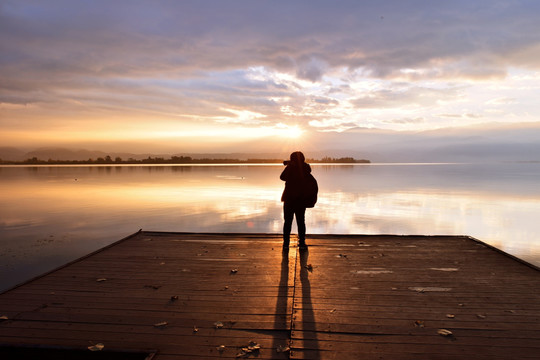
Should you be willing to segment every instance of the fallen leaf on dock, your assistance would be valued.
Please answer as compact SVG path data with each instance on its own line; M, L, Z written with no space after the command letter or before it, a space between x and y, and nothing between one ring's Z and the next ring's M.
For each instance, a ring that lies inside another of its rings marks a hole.
M170 300L171 302L175 301L179 299L179 297L175 295L176 296L171 296Z
M104 348L104 344L100 343L93 345L88 347L89 350L92 351L100 351Z
M308 271L313 272L313 268L312 264L308 264L306 265L305 266L305 267Z
M453 334L450 330L444 329L439 329L437 332L439 335L447 337L450 336L454 335Z
M455 315L453 314L446 314L446 317L451 319L455 318Z
M487 316L480 314L475 315L477 316L477 318L481 319L485 319L486 317Z
M222 326L224 326L222 322L218 321L214 323L214 325L216 329L220 329L224 327Z
M424 321L416 320L414 323L415 327L422 327L423 329L424 325Z
M103 282L108 280L105 278L99 278L95 280L97 281L95 282Z
M193 332L196 333L200 330L196 327L198 326L194 326L193 328Z
M331 310L330 313L333 313L337 310L335 308Z
M235 356L238 358L243 357L247 357L251 354L253 353L257 353L261 348L261 347L258 343L254 341L250 341L247 347L243 347L240 352Z
M164 321L162 322L161 322L154 324L154 328L155 327L161 328L166 326L169 324L165 321Z
M236 274L238 271L238 269L233 269L229 272L232 274Z
M224 346L226 345L221 345L215 348L220 352L220 353L224 351L226 347Z
M0 316L0 321L3 321L8 320L8 317L4 315L2 316Z
M290 347L286 345L278 345L276 349L277 352L280 353L288 352L290 351Z

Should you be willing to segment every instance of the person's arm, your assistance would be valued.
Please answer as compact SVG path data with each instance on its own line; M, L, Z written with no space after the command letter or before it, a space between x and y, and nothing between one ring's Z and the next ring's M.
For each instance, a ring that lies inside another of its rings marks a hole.
M287 181L289 177L289 175L290 169L288 164L283 171L280 176L280 179L283 181Z

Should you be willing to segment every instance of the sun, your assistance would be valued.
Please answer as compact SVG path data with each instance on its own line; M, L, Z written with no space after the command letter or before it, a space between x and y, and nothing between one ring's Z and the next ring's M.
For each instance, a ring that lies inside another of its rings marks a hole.
M300 127L296 126L288 126L282 129L282 135L288 138L294 138L292 139L298 138L302 135L303 131Z

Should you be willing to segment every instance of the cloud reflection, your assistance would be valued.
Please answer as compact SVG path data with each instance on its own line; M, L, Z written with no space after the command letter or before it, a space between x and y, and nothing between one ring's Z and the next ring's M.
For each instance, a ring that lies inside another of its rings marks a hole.
M70 259L83 255L140 229L164 231L282 233L282 206L280 198L283 185L278 177L280 168L273 166L209 166L188 168L166 167L113 167L1 168L0 187L0 246L1 266L6 276L13 276L8 270L29 264L37 270L49 258L58 265ZM540 263L540 244L536 239L540 229L536 216L540 210L540 194L525 189L536 184L533 177L510 186L507 180L490 172L488 187L484 174L487 170L481 171L479 186L470 178L467 187L452 178L464 179L462 170L471 176L471 169L463 165L441 165L436 172L434 166L400 166L394 167L367 166L357 167L314 167L314 174L319 179L320 193L316 207L306 212L307 233L330 234L404 234L427 235L470 235L531 262Z

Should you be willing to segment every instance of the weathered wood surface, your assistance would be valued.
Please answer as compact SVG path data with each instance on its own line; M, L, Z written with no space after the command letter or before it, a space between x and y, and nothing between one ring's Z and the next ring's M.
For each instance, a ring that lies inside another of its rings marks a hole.
M262 359L493 359L540 359L540 282L539 271L466 237L345 236L329 235L311 236L309 251L299 251L295 246L283 255L280 235L254 234L194 234L141 232L110 247L0 295L0 315L8 318L0 322L0 344L84 349L96 343L104 343L105 349L156 352L156 360L220 358L234 358L253 340L261 346L260 350L244 356ZM277 352L278 347L290 346L291 352ZM438 335L438 329L450 330L452 335Z
M416 237L369 236L365 237L315 237L308 252L300 252L296 270L298 280L295 287L291 358L300 359L528 359L540 358L540 279L538 270L527 266L466 237ZM450 330L453 335L445 336L437 334L440 329Z

